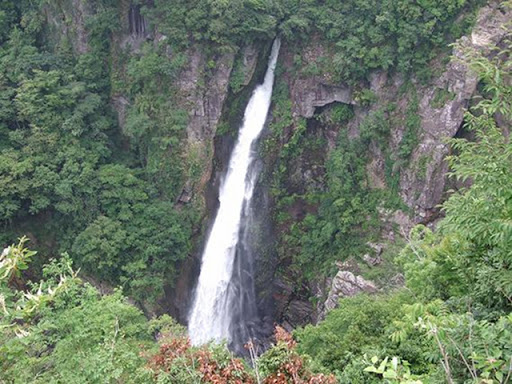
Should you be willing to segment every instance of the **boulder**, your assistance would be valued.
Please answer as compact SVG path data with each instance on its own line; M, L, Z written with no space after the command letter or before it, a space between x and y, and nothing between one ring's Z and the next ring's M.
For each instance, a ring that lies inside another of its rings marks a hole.
M344 297L351 297L361 293L375 293L379 290L372 281L365 280L364 278L349 271L344 270L340 270L333 279L327 300L325 301L323 310L318 317L322 320L329 311L337 307L340 299Z

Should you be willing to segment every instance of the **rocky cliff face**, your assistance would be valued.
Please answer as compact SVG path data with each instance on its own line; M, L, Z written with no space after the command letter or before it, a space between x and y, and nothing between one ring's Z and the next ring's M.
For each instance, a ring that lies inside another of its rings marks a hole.
M452 57L446 66L439 62L431 63L435 74L426 86L414 77L411 81L416 90L419 104L416 114L421 118L418 141L412 151L409 163L404 166L401 173L399 191L401 197L413 213L409 219L400 219L398 214L394 217L405 234L412 225L421 222L429 222L437 216L437 206L442 200L446 178L446 165L443 159L449 150L443 139L454 136L461 127L465 111L476 90L477 79L462 61L465 49L474 48L488 53L491 46L498 44L507 34L507 23L511 22L512 14L509 9L502 9L496 1L480 9L476 24L471 35L461 38L457 47L452 53ZM357 134L357 125L370 113L392 102L397 104L400 113L404 114L410 102L410 96L401 90L405 80L402 76L385 72L375 72L370 77L369 87L376 99L369 107L362 106L354 88L333 82L327 75L307 76L299 76L288 79L293 114L294 118L312 118L317 109L335 102L355 105L355 116L351 125ZM314 41L302 53L301 60L304 66L315 62L317 58L327 54L319 41ZM384 161L376 151L371 162L374 166L370 170L376 185L385 185L382 175ZM403 139L406 126L398 124L393 126L389 147L396 151ZM290 72L293 65L294 52L285 50L282 54L282 60ZM334 146L334 136L328 147Z
M48 3L44 10L49 25L51 29L51 38L56 41L66 36L72 44L74 51L78 54L83 54L88 52L89 48L88 42L89 38L86 26L86 18L94 13L94 7L90 4L86 2L78 0L74 0L68 3L64 2Z
M419 223L435 225L440 213L438 207L445 197L447 181L447 165L444 159L450 152L445 140L456 135L463 125L464 114L477 88L477 80L462 60L466 49L476 49L491 55L490 47L498 45L507 35L512 17L510 9L502 9L497 2L492 2L481 9L471 35L461 38L447 63L441 57L430 64L433 75L427 84L416 78L406 79L401 75L375 71L370 77L368 87L371 91L372 102L366 103L360 99L360 88L337 83L326 74L286 76L293 72L296 50L283 48L282 61L292 103L292 113L295 123L302 118L311 119L324 107L334 103L353 105L354 117L343 129L347 129L350 137L358 137L360 123L370 114L392 103L394 107L391 132L386 146L394 153L399 152L407 132L406 115L411 112L420 118L415 134L416 138L406 160L399 163L396 157L393 169L399 171L398 193L407 208L393 211L382 209L380 216L387 224L381 236L384 241L393 241L398 237L406 237L412 227ZM321 299L316 307L300 298L300 294L284 279L279 279L276 284L277 318L290 327L317 320L317 315L323 316L327 310L333 307L338 298L346 295L347 275L350 287L360 278L341 268L334 279L322 280L308 289ZM370 159L367 169L372 188L389 188L385 175L386 158L377 146L370 145ZM314 63L316 59L327 54L320 41L316 39L300 53L300 61L304 67ZM311 175L318 171L304 162L301 166L301 175L293 175L293 185L309 183ZM329 150L335 146L338 131L322 126ZM376 289L373 283L361 280L361 284ZM406 81L413 90L404 93ZM416 104L411 111L411 98L416 100Z

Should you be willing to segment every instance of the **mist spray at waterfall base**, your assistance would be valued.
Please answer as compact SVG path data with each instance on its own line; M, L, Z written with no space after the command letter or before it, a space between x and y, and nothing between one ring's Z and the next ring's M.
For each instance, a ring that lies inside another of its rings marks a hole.
M192 344L199 345L212 341L227 341L233 349L238 350L252 338L257 337L259 325L253 278L253 250L248 239L251 227L251 203L258 172L256 161L255 145L264 127L271 100L274 78L274 72L281 43L277 38L273 45L263 84L256 87L245 110L243 123L231 156L228 169L219 191L219 208L203 253L200 273L190 314L188 330Z

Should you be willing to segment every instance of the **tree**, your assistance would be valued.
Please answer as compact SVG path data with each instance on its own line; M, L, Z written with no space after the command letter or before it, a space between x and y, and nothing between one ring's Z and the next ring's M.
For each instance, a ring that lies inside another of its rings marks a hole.
M488 60L474 52L468 52L471 66L479 76L483 84L483 92L480 102L465 116L466 128L474 133L476 140L450 139L454 154L448 158L451 168L451 176L471 185L453 192L443 206L446 217L440 222L437 234L433 236L428 230L420 230L424 237L418 237L418 228L413 233L413 242L402 252L405 263L406 276L412 289L419 293L426 285L431 285L431 289L426 289L422 295L427 298L441 297L446 299L451 296L460 298L464 297L481 317L494 318L511 310L512 304L512 174L512 144L509 137L498 126L496 117L500 116L503 121L510 122L512 117L510 74L511 61L504 50L493 58ZM444 282L433 286L432 281Z
M95 288L82 282L72 268L71 260L66 254L58 261L53 261L44 268L44 279L33 285L28 291L16 292L5 285L25 269L28 260L35 253L24 249L25 238L16 245L9 246L0 259L1 270L0 283L0 358L1 379L13 383L43 383L56 382L79 383L90 382L147 383L151 378L143 369L145 361L140 355L141 348L150 348L154 345L147 321L139 310L127 303L119 290L109 296L101 296Z

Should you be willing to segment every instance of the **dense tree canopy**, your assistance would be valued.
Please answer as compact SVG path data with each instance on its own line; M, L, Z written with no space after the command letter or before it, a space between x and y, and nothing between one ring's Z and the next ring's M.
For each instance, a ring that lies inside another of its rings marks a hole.
M162 295L164 283L172 284L176 272L175 265L188 254L193 213L187 211L179 212L174 209L172 201L164 201L164 196L176 197L182 178L179 167L167 177L162 177L158 157L139 162L137 147L145 148L144 139L156 141L155 135L149 139L153 131L137 134L128 127L126 135L139 141L133 150L123 150L116 119L110 107L110 68L108 64L111 34L118 23L117 4L103 3L97 5L96 14L86 23L89 30L89 51L80 55L74 54L65 36L58 42L48 41L42 11L49 11L45 2L2 2L2 23L9 24L0 52L0 220L10 224L0 237L4 241L12 241L17 231L17 223L26 223L41 236L41 240L58 243L63 249L70 250L77 263L92 275L114 284L123 283L128 291L139 300L152 300ZM134 88L156 74L143 72L134 63L128 69ZM166 182L173 177L175 181L170 183L171 193L162 189L160 178ZM141 113L155 119L154 112L139 107ZM160 155L167 150L167 146L157 143ZM143 129L143 125L137 124L137 130ZM178 139L171 137L173 146ZM152 106L164 110L163 105Z

